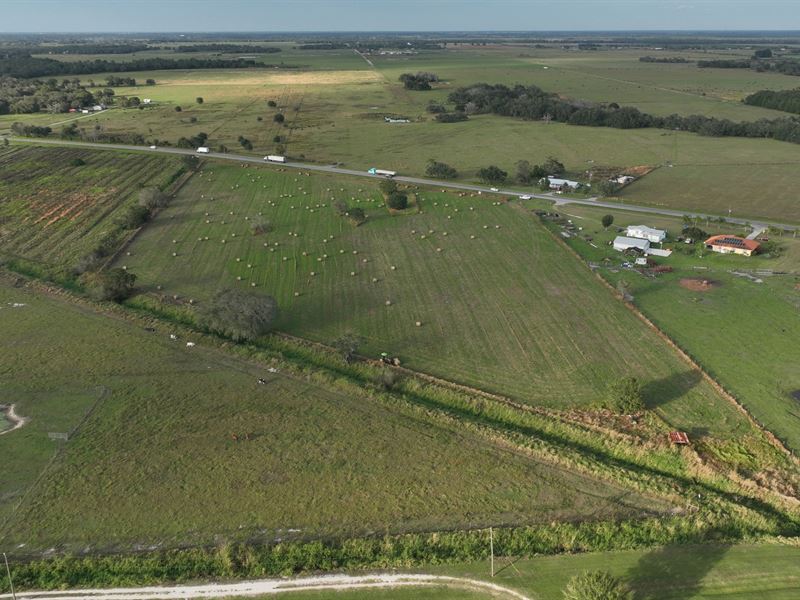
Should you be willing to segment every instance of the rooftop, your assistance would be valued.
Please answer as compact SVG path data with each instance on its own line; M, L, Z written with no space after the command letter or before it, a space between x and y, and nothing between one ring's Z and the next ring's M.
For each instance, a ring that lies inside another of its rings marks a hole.
M760 244L754 240L746 239L738 236L730 235L718 235L708 238L705 242L706 245L724 246L733 248L746 249L752 251L759 249Z

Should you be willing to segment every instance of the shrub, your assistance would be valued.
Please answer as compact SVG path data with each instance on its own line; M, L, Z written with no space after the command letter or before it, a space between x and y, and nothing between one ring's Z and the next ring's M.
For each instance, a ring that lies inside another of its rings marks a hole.
M350 363L357 353L361 342L361 337L352 332L348 332L338 338L332 342L332 346L339 352L346 363Z
M627 376L615 381L611 382L608 387L606 399L606 407L618 413L625 414L633 414L641 411L645 409L640 382L634 377Z
M114 268L104 272L91 275L86 283L90 293L94 298L105 301L121 302L131 296L133 292L136 279L135 275L121 268Z
M601 222L602 226L606 229L613 224L614 220L614 216L609 214L602 216Z
M394 180L390 179L383 179L379 184L379 188L381 192L388 196L390 194L397 191L397 184Z
M167 203L168 197L158 187L147 187L140 190L138 198L139 198L139 205L151 211L164 207Z
M430 159L428 162L425 172L427 176L443 178L444 179L452 179L457 177L458 173L456 169L448 164Z
M366 213L362 208L358 207L354 207L347 210L345 214L351 221L354 225L358 226L362 224L366 221Z
M276 107L277 105L277 103L273 100L270 100L266 102L269 107Z
M252 222L250 226L251 231L253 235L259 235L268 233L273 231L274 227L269 220L259 219Z
M441 123L450 123L466 121L468 120L468 116L462 111L451 112L453 113L444 112L436 115L435 120Z
M174 110L176 111L174 112L182 112L182 107L178 105L179 106L175 106Z
M70 165L74 167L77 167L86 165L86 163L83 159L79 158L75 158L70 161Z
M204 324L211 330L231 338L236 341L251 340L267 333L270 329L277 315L278 309L276 300L268 295L227 288L217 292L210 302L201 310L201 317Z
M285 117L282 113L278 113L274 115L273 120L274 122L279 123L284 123L285 119Z
M633 595L629 588L618 579L606 572L599 571L587 572L580 575L573 576L563 591L564 600L633 600Z
M388 195L387 200L387 204L391 209L396 210L403 210L407 208L408 204L408 199L406 194L402 192L398 191L394 191Z
M129 208L127 212L120 218L119 223L120 226L126 229L135 229L141 226L149 220L151 214L150 210L146 206L137 205Z

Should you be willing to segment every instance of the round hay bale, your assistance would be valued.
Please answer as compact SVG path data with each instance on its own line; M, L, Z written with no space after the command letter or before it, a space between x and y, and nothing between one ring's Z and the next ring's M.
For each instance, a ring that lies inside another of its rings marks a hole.
M296 291L295 293L294 291L294 297L299 297L300 295L300 293Z
M316 272L312 271L311 273L310 271L310 276L316 276Z
M386 306L391 306L392 302L390 300L386 300L385 303Z
M416 327L420 327L422 326L422 322L420 321L416 321L415 324Z
M355 276L356 274L356 272L352 271L350 273L351 276Z
M396 266L395 265L391 265L390 268L392 271L396 270Z

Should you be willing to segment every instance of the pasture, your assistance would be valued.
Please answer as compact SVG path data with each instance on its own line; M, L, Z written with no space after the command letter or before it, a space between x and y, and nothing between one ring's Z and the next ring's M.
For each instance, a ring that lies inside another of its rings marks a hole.
M430 157L456 166L463 181L474 181L477 169L493 163L513 174L515 162L522 159L537 163L556 155L576 177L594 166L619 167L675 165L673 169L661 169L626 189L624 197L635 203L724 214L800 223L793 191L799 185L797 151L793 144L758 139L716 138L658 130L620 130L539 123L486 115L472 117L467 123L437 124L425 108L430 101L444 101L452 88L482 81L507 84L530 83L565 96L634 106L655 114L701 114L744 121L779 117L785 114L740 103L741 98L759 89L788 89L796 84L793 77L735 69L698 69L695 64L642 63L638 59L647 49L590 52L514 45L449 45L448 49L401 56L370 56L373 66L351 51L294 50L286 45L282 53L259 58L269 62L278 58L296 69L197 70L129 73L138 80L154 77L158 84L115 89L117 94L151 98L154 103L143 110L117 108L77 121L87 129L97 124L108 134L140 133L148 139L174 143L181 137L206 132L213 147L223 144L233 151L243 151L237 140L240 136L250 140L257 155L275 151L277 135L291 157L325 163L338 162L353 169L381 166L409 174L422 175ZM397 80L402 72L436 72L444 81L428 92L407 91ZM60 123L71 118L63 115L0 116L0 126L19 120L40 124ZM384 115L404 115L413 121L407 124L384 124ZM671 54L693 60L710 56L696 51L677 51ZM285 126L271 121L277 111L286 115ZM277 101L277 108L267 107L267 100ZM197 96L205 98L202 106L194 103ZM94 81L102 81L104 74L93 74Z
M72 148L44 148L27 145L0 151L0 255L13 259L18 257L55 270L70 269L79 258L93 251L116 226L115 222L136 199L137 192L144 186L164 186L177 172L181 164L177 158L149 156L137 153L119 154Z
M428 190L412 190L422 211L414 215L389 215L376 190L357 180L255 167L232 166L209 162L181 191L176 199L147 227L117 264L138 275L142 294L136 302L160 302L199 305L221 287L239 286L273 295L281 308L276 329L329 344L345 333L354 332L364 340L360 351L374 357L384 351L397 356L409 367L538 405L561 408L592 405L601 397L608 382L625 374L637 375L646 383L647 404L672 425L692 430L706 426L713 435L738 435L747 429L740 416L598 282L580 262L558 245L524 208L494 196L473 197ZM367 223L357 228L333 209L337 200L366 209ZM252 235L251 226L261 219L273 229L265 235Z
M216 543L226 540L270 540L480 527L492 524L531 524L563 519L601 519L669 509L666 503L505 450L455 426L442 426L363 397L348 397L314 383L275 372L202 344L187 348L185 338L170 340L167 328L150 331L118 314L100 315L90 306L49 297L3 280L0 301L0 335L7 350L0 367L4 394L29 421L23 428L0 436L0 455L16 457L0 472L0 549L33 554L52 546L62 550L128 550ZM48 439L49 432L69 432L69 441Z
M797 597L800 586L800 577L795 566L800 557L800 549L789 544L761 544L681 546L659 547L647 549L555 556L516 560L512 557L496 560L496 577L489 578L487 563L442 567L434 570L438 573L468 577L477 577L529 594L534 598L544 600L559 600L563 597L561 592L571 577L584 571L605 570L626 581L635 593L635 597L645 600L682 600L719 599L741 600L756 597L772 600L789 600Z
M800 289L798 285L800 240L770 236L780 245L781 253L776 257L756 256L749 258L705 253L703 257L682 255L679 244L667 244L679 248L667 259L657 259L660 264L672 266L675 270L652 280L631 270L612 271L603 268L600 273L614 283L621 278L628 282L636 304L750 410L758 420L796 450L800 449L800 402L791 394L800 388L800 354L796 342L800 327L797 316L800 305ZM568 243L589 260L600 262L605 256L612 259L611 267L618 267L624 257L605 246L617 233L615 227L642 223L666 229L673 237L681 231L682 220L586 207L565 205L560 210L593 237L598 249L574 237ZM696 292L680 285L683 278L702 278L715 282L708 291ZM735 233L741 235L744 231L714 223L699 223L710 233ZM606 212L615 215L615 226L604 232L599 220ZM760 275L749 278L740 274L758 271L789 272L781 275Z

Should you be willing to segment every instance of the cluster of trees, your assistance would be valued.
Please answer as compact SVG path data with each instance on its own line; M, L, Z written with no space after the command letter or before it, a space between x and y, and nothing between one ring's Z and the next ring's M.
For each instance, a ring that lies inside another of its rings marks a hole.
M200 312L201 322L211 331L223 335L236 341L246 341L255 339L269 332L278 314L278 306L276 301L272 296L231 288L219 290Z
M651 127L692 132L708 136L727 136L761 138L769 138L796 143L800 143L800 121L793 118L764 119L753 122L738 122L701 115L684 116L675 114L663 117L643 113L634 107L620 107L615 103L601 105L561 98L554 94L545 92L536 86L517 86L510 88L504 85L493 85L482 83L452 91L448 100L456 105L456 109L474 113L487 113L529 119L545 119L583 126L601 126L626 129Z
M47 77L83 73L128 72L140 71L163 70L248 68L258 66L280 66L278 65L260 65L253 60L237 58L227 59L199 58L187 58L175 59L154 57L133 60L125 62L96 59L67 62L46 58L36 58L29 55L0 59L0 75L24 78Z
M188 53L207 52L222 53L253 54L265 54L281 52L281 48L276 47L260 46L240 44L214 43L201 44L183 45L175 47L174 51L178 53Z
M137 85L135 78L110 75L105 78L106 85L110 87L133 87Z
M250 140L246 138L243 136L239 136L238 141L241 146L245 149L249 151L253 151L253 146Z
M196 148L205 145L208 139L208 135L204 132L200 132L194 136L188 137L181 137L176 144L177 147L182 148Z
M681 57L662 57L644 56L639 58L639 62L652 63L660 63L677 64L690 63L694 61Z
M400 75L399 79L404 85L405 89L411 90L424 91L431 90L431 82L437 82L439 79L437 75L433 73L423 72L419 72L415 74L405 73Z
M746 104L779 110L792 113L800 114L800 89L782 90L778 91L762 90L748 96L742 101Z
M483 182L487 184L499 184L503 183L507 180L508 176L507 172L494 165L490 165L490 166L479 169L476 175Z
M42 112L57 113L66 112L71 108L78 109L96 104L109 103L114 95L113 90L107 89L97 91L93 93L86 89L78 79L74 79L58 81L54 79L42 80L26 80L10 77L0 77L0 114L24 114Z
M396 182L390 179L386 179L380 183L379 187L385 198L388 207L394 210L405 210L408 206L408 199L407 194L399 190Z
M699 60L696 65L700 68L712 68L735 69L750 69L752 62L750 59L713 59L711 60Z
M554 176L563 175L566 171L564 164L550 155L543 164L532 164L526 160L517 161L515 178L518 183L525 185L530 185L535 183L548 176Z
M34 137L47 137L52 133L52 129L47 126L39 126L26 124L19 122L14 122L11 127L12 132L17 136Z
M457 169L445 163L437 161L433 159L429 159L425 172L427 176L443 179L455 179L458 175Z
M760 72L775 72L787 75L800 76L800 61L788 59L776 60L764 59L767 57L760 57L755 54L752 59L725 59L698 61L697 66L702 68L750 69ZM758 50L756 53L765 51ZM771 51L765 50L769 52L771 58Z

